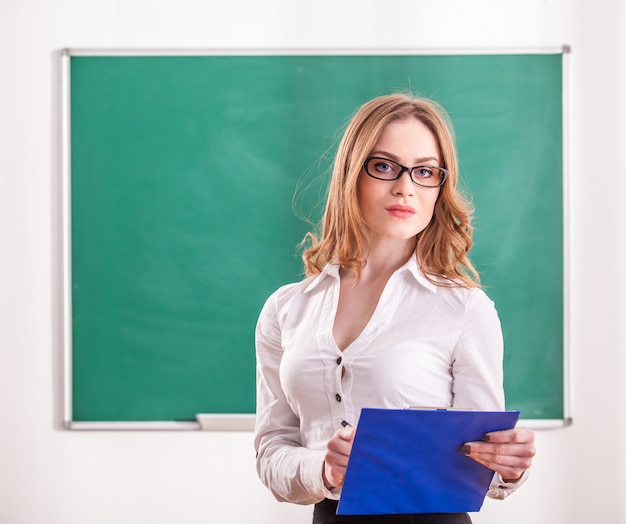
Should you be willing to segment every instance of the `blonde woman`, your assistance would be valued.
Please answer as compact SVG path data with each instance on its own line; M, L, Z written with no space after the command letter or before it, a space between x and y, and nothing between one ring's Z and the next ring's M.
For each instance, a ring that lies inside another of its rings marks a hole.
M313 522L471 523L468 514L448 514L373 516L335 516L335 512L361 408L405 408L409 406L449 406L487 410L504 410L501 327L494 305L480 287L479 277L467 256L472 245L469 206L457 189L458 169L452 127L444 110L435 102L405 94L390 94L367 102L353 116L338 147L321 232L309 235L312 245L303 255L307 279L280 288L266 301L257 323L257 409L255 441L258 475L278 500L301 504L315 504ZM519 428L488 434L484 441L465 444L464 453L496 472L488 496L503 499L523 482L534 455L534 432Z

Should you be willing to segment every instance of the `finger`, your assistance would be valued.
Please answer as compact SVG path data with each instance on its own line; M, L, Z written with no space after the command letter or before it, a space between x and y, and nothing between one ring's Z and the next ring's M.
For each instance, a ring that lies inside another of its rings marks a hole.
M489 457L479 456L472 456L470 457L488 468L500 474L505 481L510 482L514 482L520 479L524 473L530 466L526 464L519 465L511 464L505 464L494 462Z
M356 428L349 426L348 427L342 428L337 431L335 435L337 436L343 440L351 442L354 440L355 432L356 432Z
M534 432L527 428L514 428L514 429L491 432L486 434L483 438L484 441L489 442L503 442L501 443L512 442L523 443L534 442L535 438Z
M499 474L504 482L511 482L513 483L519 481L527 470L528 469L496 465L483 464L488 468L493 471Z
M491 453L482 453L474 451L469 454L469 456L482 463L487 464L528 469L532 464L532 455L514 455Z
M331 448L329 448L325 455L325 461L330 464L339 466L344 468L347 466L349 458L349 454L341 452Z
M326 480L333 486L341 486L346 473L348 458L346 455L335 453L329 450L325 455L325 465L324 467Z
M477 443L463 446L463 452L473 459L487 467L501 474L504 479L513 481L518 480L527 469L531 467L534 451L527 445L521 446L513 445L491 444L485 444ZM483 453L478 447L490 450Z
M338 437L330 440L327 444L327 450L331 452L339 454L347 457L350 455L352 446L352 441L344 440Z
M475 455L479 453L500 456L511 456L527 458L535 457L536 451L533 443L507 443L485 442L471 442L465 444L462 449L464 453Z
M332 486L337 487L342 486L345 476L346 469L341 467L336 466L329 463L325 463L324 468L324 477L328 487Z

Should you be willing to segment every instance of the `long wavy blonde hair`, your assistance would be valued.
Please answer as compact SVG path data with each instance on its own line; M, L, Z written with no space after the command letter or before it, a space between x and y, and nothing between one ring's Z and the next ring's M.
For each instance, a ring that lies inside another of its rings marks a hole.
M363 172L363 165L384 129L390 122L411 117L415 117L427 126L433 134L439 146L443 165L449 172L448 178L440 190L432 219L428 226L417 235L415 253L419 264L426 277L436 285L479 287L480 277L467 256L472 246L471 206L458 189L458 165L452 124L445 110L436 101L402 93L396 93L375 98L359 108L348 124L337 150L325 209L319 233L308 233L303 242L312 244L303 253L306 275L319 274L328 262L338 263L359 277L366 262L367 228L363 220L357 196L357 181Z

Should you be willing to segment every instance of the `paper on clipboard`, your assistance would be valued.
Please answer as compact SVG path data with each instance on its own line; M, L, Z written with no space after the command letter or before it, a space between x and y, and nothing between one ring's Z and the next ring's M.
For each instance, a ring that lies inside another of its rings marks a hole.
M463 443L481 440L485 433L513 428L519 418L519 411L492 412L445 410L398 410L365 408L361 413L337 510L337 515L368 515L422 513L449 513L478 511L482 505L493 476L493 471L464 455L461 450Z

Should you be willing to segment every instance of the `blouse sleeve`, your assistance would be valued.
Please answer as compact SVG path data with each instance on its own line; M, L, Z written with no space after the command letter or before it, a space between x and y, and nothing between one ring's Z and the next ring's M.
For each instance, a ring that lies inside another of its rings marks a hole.
M466 313L454 354L453 367L453 381L454 407L500 411L505 409L503 382L503 341L501 325L494 304L481 289L473 289L466 306ZM505 482L499 474L495 473L487 494L490 498L503 499L507 497L523 484L528 476L527 471L518 482Z
M318 502L326 497L332 498L331 492L324 486L322 475L325 451L308 449L302 446L299 420L289 405L280 384L280 366L282 355L281 332L277 312L277 292L267 300L256 326L257 390L257 403L254 439L254 445L257 452L257 471L262 482L278 500L300 504L310 504Z
M452 372L453 376L453 403L454 407L491 411L500 411L505 409L503 383L503 343L501 325L493 303L481 289L472 289L466 305L464 318L454 352Z

